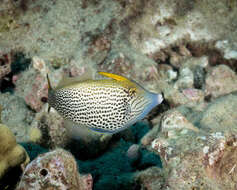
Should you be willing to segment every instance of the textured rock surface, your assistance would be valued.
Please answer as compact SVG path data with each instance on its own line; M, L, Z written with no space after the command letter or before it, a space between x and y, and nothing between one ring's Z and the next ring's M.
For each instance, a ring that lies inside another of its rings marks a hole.
M231 132L235 133L237 129L236 130L237 122L237 112L235 111L237 104L237 98L236 93L235 93L220 98L212 104L204 111L202 119L200 121L200 125L204 127L209 129L211 131L219 131L224 132L226 133Z
M176 108L184 114L183 119L174 119L174 113L178 113L175 111L171 114L165 113L161 120L160 125L155 126L158 130L153 130L143 137L142 142L149 149L154 151L160 155L164 166L164 173L167 173L165 184L171 189L185 189L200 188L213 190L216 189L235 189L236 187L235 163L236 157L236 138L235 134L237 123L236 108L237 98L236 94L231 94L217 99L206 107L203 112L195 113L196 121L191 118L194 110L189 108L189 112L185 111L184 107ZM197 125L200 127L199 131L194 131L184 127L185 123L193 127ZM196 125L190 124L188 120L192 119L191 121Z
M11 72L11 58L10 54L0 54L0 79L1 81L3 77L4 77ZM1 88L1 84L0 86Z
M27 131L28 133L28 127L33 119L35 114L30 110L29 110L25 104L23 99L19 97L14 94L13 95L9 93L3 93L5 94L0 94L1 98L0 99L0 106L1 104L3 108L2 115L2 122L7 125L14 134L16 137L17 141L26 141Z
M127 157L133 161L134 161L138 160L140 155L139 148L140 148L139 145L135 144L131 145L127 151Z
M92 179L90 175L82 177L78 172L77 164L73 156L68 152L62 149L56 149L56 150L40 155L27 166L24 171L23 175L19 184L16 190L42 190L47 189L64 190L68 189L75 190L92 190L92 185L91 181Z
M30 140L46 147L53 148L66 145L69 139L62 118L53 112L46 113L47 89L46 73L48 72L53 87L55 87L64 76L75 77L92 70L93 78L98 77L95 73L99 70L123 75L134 80L151 91L164 93L165 101L147 117L152 126L138 128L135 136L132 130L128 130L104 141L100 141L100 136L79 130L70 132L82 133L69 146L70 151L80 159L90 162L90 169L95 177L95 189L129 189L133 188L152 189L158 188L163 189L235 189L235 161L236 103L236 95L228 93L236 91L237 53L237 32L236 28L237 2L233 0L224 1L214 0L205 1L183 0L110 0L67 0L48 1L44 0L3 0L0 5L0 103L4 108L2 120L15 133L17 141L26 141ZM158 164L159 157L152 153L160 155L163 162L164 169L148 168ZM133 177L136 170L140 170L140 175L137 179L137 184L134 184ZM127 142L117 149L116 146L122 137ZM140 141L141 135L149 130L148 134ZM136 157L135 161L131 163L130 155ZM151 152L145 154L143 145ZM111 163L108 168L104 161ZM86 180L91 181L91 177L87 176ZM27 138L30 131L31 137Z
M220 65L215 67L207 74L206 83L206 89L205 93L208 95L211 95L216 98L217 97L237 90L237 77L236 73L227 66L224 65Z
M143 190L150 190L165 189L166 187L164 178L164 174L160 168L152 167L148 169L141 172L136 175L135 179L140 185L140 189Z
M31 128L35 128L39 129L41 133L41 137L36 142L44 147L51 148L55 148L60 146L63 147L68 143L69 137L67 133L67 131L64 124L63 118L58 115L55 111L51 111L49 114L46 110L46 108L44 108L41 112L37 113L31 125ZM29 138L31 139L32 134L29 133Z

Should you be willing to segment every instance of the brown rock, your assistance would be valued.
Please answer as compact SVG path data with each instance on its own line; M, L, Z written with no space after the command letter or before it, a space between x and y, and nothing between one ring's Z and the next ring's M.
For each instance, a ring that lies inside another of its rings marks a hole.
M78 172L77 164L73 156L68 152L62 149L56 149L56 150L40 155L34 160L26 167L20 182L16 189L19 190L63 190L67 189L74 190L92 190L92 179L91 175L89 175L82 177Z
M206 87L205 94L207 95L211 94L213 97L217 97L222 95L230 93L237 90L237 76L234 71L229 68L228 66L224 65L219 65L215 67L207 74L206 81Z

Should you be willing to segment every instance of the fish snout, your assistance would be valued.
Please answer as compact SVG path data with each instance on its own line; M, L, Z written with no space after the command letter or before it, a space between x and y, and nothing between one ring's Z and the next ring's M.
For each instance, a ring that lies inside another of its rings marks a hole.
M157 99L158 104L161 104L164 99L164 94L162 93L163 94L158 94Z

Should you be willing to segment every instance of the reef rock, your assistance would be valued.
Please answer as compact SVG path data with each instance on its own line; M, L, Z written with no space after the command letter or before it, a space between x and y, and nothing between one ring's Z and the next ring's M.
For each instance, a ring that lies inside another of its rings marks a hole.
M161 189L165 187L164 172L163 174L162 169L155 167L150 167L150 168L140 172L135 176L135 180L139 185L140 183L140 189L143 190L156 190Z
M219 96L227 94L237 90L237 77L236 73L227 66L225 65L219 65L215 67L209 72L208 72L206 80L206 87L205 94L213 96L215 98Z
M34 160L29 164L27 166L21 178L21 180L16 190L52 190L50 189L59 190L64 190L68 189L73 190L92 190L92 179L91 175L81 176L78 172L78 168L75 160L73 156L68 152L62 149L56 149L56 150L40 155Z
M131 145L127 151L127 157L132 160L138 160L140 156L140 152L139 147L140 149L139 145L135 144Z
M236 93L232 93L234 94L227 95L219 98L208 106L206 110L204 111L202 119L200 120L200 124L203 128L207 128L211 131L213 132L217 131L222 132L237 132L237 127L236 129L237 123L237 114L236 110L237 106L237 97Z
M38 113L37 113L35 118L32 123L31 128L29 132L29 140L37 143L44 147L51 148L55 148L59 146L64 147L67 143L69 139L66 128L65 127L63 118L57 113L56 112L52 110L48 113L46 110L46 106Z
M11 58L10 54L1 54L1 51L0 53L0 80L4 77L11 72Z
M9 128L14 134L18 142L24 142L28 139L26 139L27 132L29 125L32 121L34 116L34 113L30 110L28 108L25 103L23 98L20 97L15 94L7 93L2 93L0 96L0 106L1 104L3 108L2 115L2 122L9 127Z
M164 167L165 185L173 190L184 189L184 190L193 189L219 190L223 189L236 190L236 165L235 161L237 156L236 152L237 138L235 134L237 129L236 120L236 111L237 94L231 94L217 99L205 107L204 111L196 112L190 108L179 107L173 110L168 111L160 118L160 122L142 139L142 144L146 146L149 150L153 151L160 155ZM199 131L191 130L193 127L197 128L198 125ZM192 118L194 114L196 119Z
M193 73L189 68L185 67L184 68L180 68L180 76L177 82L175 83L174 88L179 89L192 88L194 83L194 78Z

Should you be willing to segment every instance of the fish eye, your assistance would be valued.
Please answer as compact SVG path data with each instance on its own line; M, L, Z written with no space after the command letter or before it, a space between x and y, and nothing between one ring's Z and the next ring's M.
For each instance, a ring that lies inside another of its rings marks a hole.
M134 96L136 93L136 89L134 88L130 88L129 90L129 94L132 96Z

